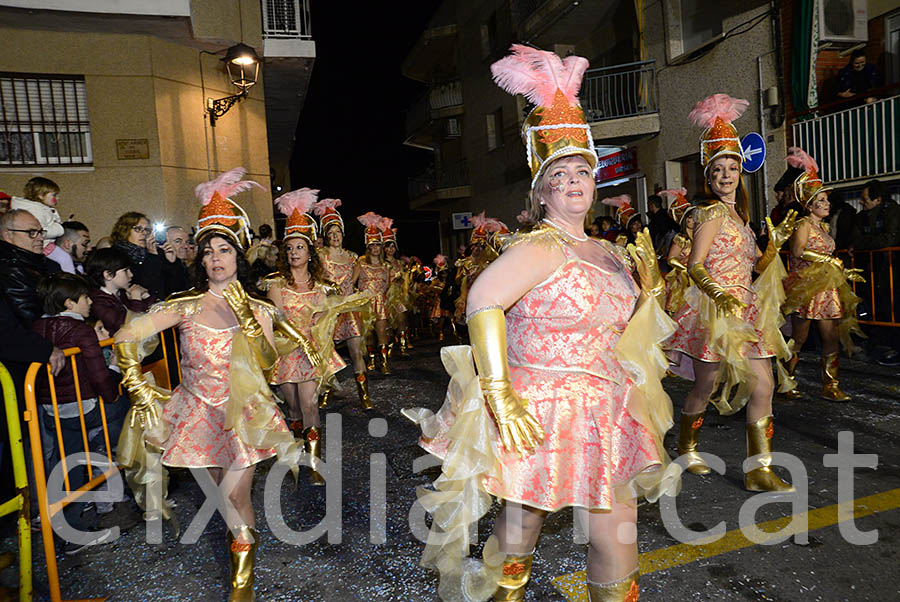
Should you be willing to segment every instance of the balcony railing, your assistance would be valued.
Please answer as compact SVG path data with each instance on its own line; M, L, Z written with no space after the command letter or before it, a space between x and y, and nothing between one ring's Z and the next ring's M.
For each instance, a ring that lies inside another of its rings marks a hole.
M262 0L263 37L275 39L312 39L309 0Z
M463 98L460 80L454 80L443 84L433 85L425 92L409 107L406 117L406 130L409 135L416 132L434 119L440 117L436 112L446 109L463 106ZM458 136L459 132L458 125L448 125L445 129L444 134L449 137Z
M585 74L580 95L580 100L588 121L593 122L630 117L658 112L658 95L655 64L655 60L645 61L588 70Z
M793 134L794 144L801 147L817 160L823 180L830 183L850 181L900 173L900 95L883 100L793 124Z
M438 172L430 168L424 173L419 176L409 180L408 191L410 199L415 199L438 190L464 187L469 185L469 179L466 160L443 166Z

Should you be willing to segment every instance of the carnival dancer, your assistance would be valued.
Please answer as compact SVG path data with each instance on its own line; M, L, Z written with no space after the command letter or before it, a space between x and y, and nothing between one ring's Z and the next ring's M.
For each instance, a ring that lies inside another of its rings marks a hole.
M388 321L387 292L390 281L390 274L388 266L383 260L383 245L382 230L384 218L372 212L368 212L356 218L365 228L364 236L366 253L356 261L355 282L357 290L371 293L375 335L381 360L381 372L386 375L390 374L388 363L390 342L387 331ZM369 347L369 369L374 369L375 357L374 347Z
M684 187L679 189L663 190L658 193L661 197L670 199L669 213L674 222L680 226L680 231L673 239L667 254L667 262L671 269L666 276L667 293L665 310L673 316L682 306L684 302L684 293L690 284L690 278L687 273L687 264L692 245L691 238L693 234L694 223L691 214L692 207L686 197L687 191Z
M790 351L779 330L783 321L779 310L784 297L782 281L786 273L777 253L792 232L796 213L791 213L776 229L768 218L769 242L764 255L759 252L752 229L748 225L748 198L742 176L742 150L737 130L731 122L742 114L749 103L723 94L716 94L698 103L689 116L694 124L705 128L700 140L700 153L708 199L694 210L693 244L688 261L688 273L694 283L685 294L685 303L675 316L679 328L668 346L693 358L694 386L687 396L680 420L679 453L688 457L687 470L695 474L707 474L710 470L696 451L707 404L721 383L721 391L711 400L722 415L732 415L747 405L746 426L747 454L751 468L744 475L745 489L752 491L792 491L793 487L778 477L770 466L773 434L772 398L775 386L772 375L772 358L790 359ZM794 386L787 372L777 362L781 391L788 390ZM760 274L756 281L751 280L754 269Z
M336 286L324 280L322 267L315 249L317 236L315 220L308 212L315 202L318 191L303 188L285 194L275 200L275 204L287 217L285 232L279 255L279 270L264 279L263 284L269 298L299 332L310 340L324 363L317 365L312 363L301 347L279 358L272 383L278 385L287 403L290 430L305 441L305 450L314 458L321 458L322 428L318 412L317 394L319 390L330 390L336 373L346 366L334 348L333 335L337 319L343 312L367 304L367 299L361 295L341 296ZM313 469L310 478L313 485L324 485L325 480Z
M477 278L491 262L499 256L500 245L495 242L501 240L495 235L510 233L505 225L497 219L485 217L485 212L472 216L473 228L470 238L470 255L456 262L457 271L456 280L459 285L459 294L454 304L454 323L465 324L466 304L469 289Z
M787 297L782 309L784 313L792 318L793 354L786 367L793 377L799 359L798 355L807 339L812 320L817 324L822 346L821 369L823 386L820 394L822 398L833 401L847 401L852 399L839 388L839 341L850 354L856 349L851 337L851 332L863 337L856 318L856 307L861 299L853 293L848 281L864 282L859 269L845 269L842 260L834 256L835 243L824 220L831 210L827 194L832 189L823 185L815 160L799 147L791 147L788 151L787 161L791 167L799 168L804 171L793 183L790 192L803 209L804 216L799 220L789 243L791 257L789 274L784 284ZM799 398L803 395L795 388L785 393L790 398Z
M200 260L194 265L195 288L174 295L151 308L149 313L129 321L115 336L115 350L132 406L117 447L117 461L123 466L137 500L151 516L171 517L171 509L165 501L165 480L155 481L162 473L148 447L162 452L161 463L168 466L206 468L224 491L231 491L224 513L231 569L231 602L252 601L255 557L259 540L251 499L251 486L256 464L277 454L279 460L296 467L302 454L276 405L267 380L276 362L276 341L283 335L304 348L314 364L320 361L308 340L281 320L271 302L248 294L251 270L243 254L249 243L249 221L245 212L228 197L259 184L240 180L246 170L238 167L195 189L201 204L196 236ZM179 328L182 382L170 395L145 380L137 350L141 341L171 327Z
M320 230L325 241L325 246L318 250L325 278L339 287L341 294L346 297L355 293L354 284L357 277L357 254L342 247L345 231L343 219L337 209L341 204L340 199L325 198L318 201L312 211L320 218ZM364 410L370 410L374 408L370 395L362 346L364 333L363 316L358 312L349 312L340 317L334 333L334 340L340 342L346 341L354 371L359 401ZM327 389L320 399L320 408L327 408L331 389Z
M629 224L636 215L636 211L631 204L631 195L624 194L619 196L603 198L600 203L616 208L615 219L620 222L621 228L620 232L616 235L615 244L621 247L626 247L628 240Z
M455 297L452 293L455 280L451 273L447 256L438 253L433 260L434 268L429 294L432 299L430 312L432 327L437 329L438 341L443 341L445 323L449 319L452 332L458 343L460 339L453 317L454 303Z
M647 231L642 232L630 253L584 235L583 221L594 200L593 170L597 162L588 125L576 97L588 61L571 55L562 61L554 54L514 44L513 55L491 66L495 79L507 92L522 93L538 106L526 118L523 131L532 175L530 216L534 229L511 236L501 256L483 271L468 295L468 325L472 346L445 347L441 352L451 378L447 399L437 416L421 409L404 412L423 426L422 446L443 459L443 472L431 491L421 491L419 500L435 517L422 562L441 571L440 596L446 600L523 600L531 572L533 551L546 514L568 507L583 508L589 525L588 588L592 602L637 600L636 496L654 500L664 492L673 493L679 484L677 465L670 464L661 439L671 424L671 402L659 383L667 364L660 345L675 328L661 308L664 285ZM469 547L468 528L490 508L492 495L506 501L484 550L484 564L462 558ZM642 286L631 275L634 266Z
M393 219L385 217L382 224L383 252L383 259L389 270L390 282L387 294L387 306L390 326L395 333L401 356L407 356L407 349L413 348L408 339L408 331L409 327L408 312L410 306L412 279L413 273L408 265L404 265L397 256L397 228L393 228Z

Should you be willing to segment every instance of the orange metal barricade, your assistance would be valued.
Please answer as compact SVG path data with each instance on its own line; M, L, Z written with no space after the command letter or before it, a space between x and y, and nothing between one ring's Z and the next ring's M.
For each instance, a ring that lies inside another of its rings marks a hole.
M30 602L33 598L32 575L32 543L31 538L29 493L17 398L13 382L6 367L0 362L0 386L2 390L9 437L10 453L12 459L16 496L0 505L0 516L17 512L18 549L19 557L19 602Z
M73 491L70 486L66 456L82 450L66 450L63 442L54 381L49 364L32 363L27 373L25 385L25 396L26 408L23 417L28 424L36 484L35 496L40 512L42 537L45 554L51 602L62 602L55 545L51 521L66 506L77 501L85 492L95 489L119 471L112 457L112 446L110 441L104 400L98 396L98 405L102 426L108 469L103 471L92 464L89 455L86 463L87 483ZM41 370L45 371L48 378L56 430L56 438L59 448L64 477L65 496L60 500L51 503L48 496L46 472L44 464L44 453L41 440L35 385ZM82 351L78 347L63 350L72 367L80 420L83 450L86 454L90 453L87 429L83 410L76 358ZM152 372L159 385L170 388L174 379L170 378L167 352L163 344L163 358L143 368L144 372ZM100 597L66 602L103 602L107 597ZM174 341L177 361L177 336L174 330L168 330ZM113 338L100 342L102 348L113 344ZM162 344L165 335L160 333Z

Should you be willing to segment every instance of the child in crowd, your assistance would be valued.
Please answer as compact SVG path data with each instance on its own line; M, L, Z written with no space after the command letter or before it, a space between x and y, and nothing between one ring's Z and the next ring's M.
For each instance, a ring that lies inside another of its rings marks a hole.
M44 301L45 315L33 322L33 330L61 349L77 347L82 351L74 357L77 370L77 383L71 360L67 359L63 369L53 378L57 404L54 409L48 380L42 379L37 382L37 400L42 409L44 428L53 435L54 447L49 466L50 471L58 464L62 450L67 456L84 452L81 424L77 399L80 394L85 427L89 433L99 433L89 441L90 451L100 452L104 442L99 401L102 397L110 435L120 432L128 407L128 403L117 402L118 390L105 361L95 330L85 322L91 311L90 286L81 276L60 272L44 278L39 286L39 292ZM94 519L81 515L86 504L74 503L66 506L63 513L70 526L81 531L92 531L96 524ZM65 553L75 553L87 546L102 543L111 538L111 532L100 531L69 539L63 546ZM67 466L71 491L81 487L86 481L86 469L69 461ZM58 448L57 427L62 440L63 450Z
M44 255L49 254L55 247L55 240L64 234L63 222L55 207L58 201L59 187L54 181L41 177L33 177L24 185L24 197L13 197L11 203L11 209L23 209L32 214L39 222L45 231L44 240Z
M132 275L129 256L119 249L111 247L94 251L86 263L86 275L92 287L89 294L93 303L92 314L99 318L110 336L122 327L128 316L128 311L146 313L153 301L147 290L140 286L132 284Z

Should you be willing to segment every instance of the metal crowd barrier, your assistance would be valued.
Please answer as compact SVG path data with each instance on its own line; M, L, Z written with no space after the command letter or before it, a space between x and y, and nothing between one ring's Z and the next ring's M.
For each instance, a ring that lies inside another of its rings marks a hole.
M81 352L80 348L75 347L64 350L65 357L69 359L72 368L79 414L83 450L87 456L87 483L73 491L70 484L66 455L83 451L79 450L66 450L63 441L54 378L49 364L32 363L28 370L25 383L25 407L24 418L28 425L36 487L34 495L39 507L43 543L51 602L62 602L55 543L51 520L68 505L76 502L85 492L95 489L119 471L113 459L104 400L99 396L97 409L100 413L108 469L104 471L92 464L78 375L77 357ZM65 496L61 499L51 503L47 491L47 482L36 395L36 379L43 368L48 379L56 430L55 434L64 476ZM177 334L173 328L160 334L160 346L163 350L163 358L142 368L144 372L151 372L159 386L170 388L176 383L170 376L166 332L170 335L177 358ZM107 597L100 597L65 602L104 602ZM113 338L100 342L101 348L113 345ZM178 382L181 375L179 367Z
M32 575L32 543L31 538L29 492L17 398L13 381L6 367L0 362L0 388L2 388L9 438L10 454L12 461L16 494L13 498L0 504L0 516L5 516L17 512L18 553L19 557L19 602L30 602L33 598Z

